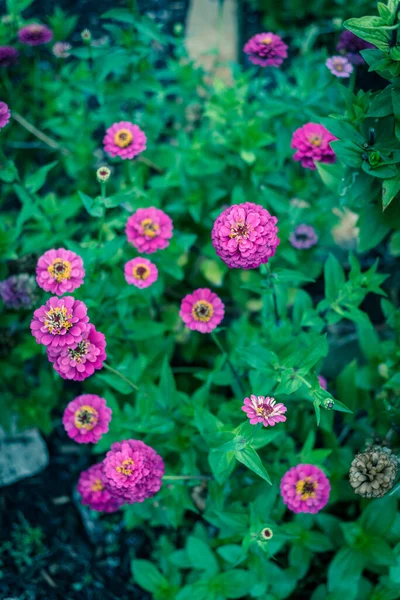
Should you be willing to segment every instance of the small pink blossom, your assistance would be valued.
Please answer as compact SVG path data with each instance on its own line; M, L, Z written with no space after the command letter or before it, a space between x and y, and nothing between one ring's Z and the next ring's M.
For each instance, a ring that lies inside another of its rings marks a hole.
M185 324L189 329L198 331L201 333L209 333L217 327L223 319L225 310L224 305L217 295L207 288L201 288L196 290L191 294L186 295L181 302L180 315Z
M10 119L11 115L11 113L8 106L5 102L0 101L0 129L4 128L8 123Z
M146 143L147 139L145 133L136 125L130 122L122 121L114 124L106 130L105 136L103 140L104 150L113 157L118 156L123 159L132 159L146 149Z
M264 67L279 67L287 56L287 51L288 47L279 36L270 32L257 34L250 38L245 45L243 50L248 56L251 63Z
M151 286L158 278L158 270L155 264L145 258L138 257L129 261L125 264L124 271L125 278L128 284L132 284L141 289Z
M53 46L52 51L55 57L60 58L68 58L70 55L70 51L72 48L71 44L67 42L63 42L59 41L61 42L56 42Z
M31 331L37 342L53 349L65 347L75 347L77 343L81 341L89 328L89 318L87 315L87 309L84 303L71 296L60 298L53 296L42 306L34 311L34 315L30 325Z
M329 480L321 469L311 464L299 464L286 472L281 481L280 488L281 494L283 501L288 507L292 511L296 513L318 513L328 503L330 492L330 484Z
M347 57L343 56L333 56L328 58L326 62L326 66L331 72L334 76L341 78L349 78L354 69L353 65L351 63Z
M161 487L164 473L164 461L153 448L138 440L129 439L121 442L113 443L103 462L103 475L102 479L105 487L110 493L123 499L128 503L142 502L157 493Z
M168 247L169 241L173 235L173 223L169 216L160 209L153 207L147 208L140 208L134 213L129 218L126 225L126 234L129 242L138 249L140 253L149 254Z
M287 410L287 407L281 403L276 404L276 400L272 397L268 397L251 395L250 398L245 398L242 409L247 415L251 424L261 423L265 426L273 426L277 423L286 421L284 414Z
M77 397L67 405L62 419L65 430L70 438L79 443L97 443L104 433L108 433L112 413L111 409L107 407L105 399L93 394L85 394Z
M58 295L72 292L83 284L83 279L85 275L82 258L73 252L60 247L59 249L52 249L47 251L39 258L36 269L36 279L39 286L46 291Z
M327 382L326 378L322 375L318 375L318 380L320 385L322 389L327 390Z
M77 485L77 490L81 496L82 505L87 505L93 510L101 512L110 513L116 512L125 502L121 499L111 495L109 491L105 489L102 480L102 463L97 463L81 473Z
M294 161L300 161L302 166L312 170L316 169L316 162L327 163L335 163L336 156L329 143L338 139L333 135L323 126L319 124L310 122L297 129L293 134L291 143L291 147L297 150L293 157Z

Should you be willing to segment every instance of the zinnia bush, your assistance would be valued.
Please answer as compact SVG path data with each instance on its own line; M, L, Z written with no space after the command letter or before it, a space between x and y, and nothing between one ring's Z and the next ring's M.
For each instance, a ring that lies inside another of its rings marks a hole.
M379 4L379 14L363 14L366 3L259 3L246 26L238 59L220 69L222 58L210 45L210 66L204 67L188 55L180 19L161 27L158 21L166 11L134 3L107 4L89 23L57 6L47 15L40 2L7 2L0 23L0 178L2 190L0 301L1 430L0 495L5 542L0 544L1 595L24 598L200 600L258 599L394 600L399 597L400 295L400 116L399 0Z

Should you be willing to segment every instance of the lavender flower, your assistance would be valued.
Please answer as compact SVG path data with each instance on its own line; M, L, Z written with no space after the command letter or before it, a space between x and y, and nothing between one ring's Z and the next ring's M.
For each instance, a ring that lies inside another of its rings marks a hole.
M289 240L292 246L297 249L308 249L316 245L318 241L318 237L313 227L305 224L300 224L302 225L297 226L293 233L290 235Z
M20 274L18 275L14 275L5 280L0 283L0 294L5 305L16 310L23 308L29 309L33 306L37 299L36 291L37 289L35 278L27 274Z

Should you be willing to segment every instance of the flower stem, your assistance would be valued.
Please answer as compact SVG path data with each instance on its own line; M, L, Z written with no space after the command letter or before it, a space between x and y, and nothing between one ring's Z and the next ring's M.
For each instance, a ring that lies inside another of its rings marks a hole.
M119 377L124 381L130 385L130 386L136 390L140 389L133 383L133 382L123 375L120 372L113 368L111 366L104 362L103 365L104 369L105 368Z
M52 148L60 151L64 154L69 154L69 150L63 148L54 140L39 130L13 109L12 116L19 124L36 137Z
M106 196L106 182L100 182L101 194L101 199L104 200Z
M142 156L139 156L137 161L147 165L148 166L159 173L164 173L164 169L152 161Z
M212 331L211 336L213 340L221 352L229 367L236 382L241 394L244 396L245 394L243 386L238 374L227 353L219 339L214 331Z
M163 480L191 480L195 479L200 480L211 480L212 478L213 477L202 475L181 475L177 476L171 475L165 475L164 477L163 475Z
M269 262L265 265L261 265L260 271L262 275L266 275L267 283L272 293L273 304L274 308L276 326L280 326L280 321L278 305L276 291L274 283L274 280ZM266 292L263 295L263 306L262 315L263 323L267 322L268 316L268 307L266 302L267 296Z

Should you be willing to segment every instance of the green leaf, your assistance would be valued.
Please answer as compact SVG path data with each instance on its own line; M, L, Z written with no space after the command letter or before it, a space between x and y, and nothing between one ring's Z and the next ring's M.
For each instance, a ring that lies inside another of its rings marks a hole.
M328 188L331 192L337 193L341 182L342 176L342 167L339 167L338 164L332 165L316 162L316 167L319 174L323 182Z
M251 589L255 582L255 577L253 572L241 569L236 569L227 571L217 576L218 583L218 587L221 591L224 597L231 599L238 599L246 597L250 592Z
M208 461L212 472L214 477L219 484L225 483L233 471L235 467L236 463L235 451L233 450L227 451L217 448L210 450L208 457Z
M138 559L134 559L131 563L131 568L133 577L136 583L145 590L151 593L156 593L163 589L168 589L168 581L150 561Z
M217 561L214 554L208 545L202 540L193 536L189 536L187 540L186 547L187 554L192 567L194 569L204 570L211 575L217 573L219 569Z
M354 600L357 593L358 584L364 565L365 559L359 551L344 547L338 551L328 567L328 588L329 592L339 592L345 594L346 599L350 600Z
M95 199L80 191L77 192L86 210L90 215L95 217L99 217L103 216L104 212L104 208L99 202L97 198Z
M391 528L396 517L397 507L397 502L395 498L387 496L383 498L372 501L363 512L360 519L360 524L365 532L372 535L380 535L384 536Z
M126 23L133 24L138 20L138 17L131 12L130 10L126 9L121 9L117 8L113 9L107 11L101 15L101 19L109 19L119 21Z
M314 282L315 279L304 274L299 271L296 271L288 269L278 268L274 268L272 275L274 279L277 283L284 283L289 282L287 283L295 284L303 282Z
M236 459L270 484L273 485L267 471L264 466L259 456L255 450L249 446L244 447L244 448L236 450L235 453Z
M339 262L333 254L330 254L324 266L325 297L330 302L335 301L339 295L346 280L344 272Z
M395 176L389 179L384 179L382 187L382 207L384 211L396 197L400 190L400 171Z
M37 192L45 184L48 172L58 164L58 160L53 162L40 168L34 173L28 176L25 180L25 185L28 191L33 194Z
M385 20L380 17L374 16L365 16L360 18L353 18L344 22L344 26L362 39L371 43L379 49L388 51L392 30L397 28L399 26L387 26Z
M165 409L171 409L175 405L176 401L176 386L175 381L169 362L167 355L164 359L161 371L160 386L160 395L159 402L161 406Z
M390 231L390 226L383 221L381 208L375 204L369 204L361 211L358 225L360 229L359 240L359 244L358 248L361 253L377 246Z

